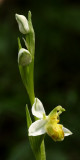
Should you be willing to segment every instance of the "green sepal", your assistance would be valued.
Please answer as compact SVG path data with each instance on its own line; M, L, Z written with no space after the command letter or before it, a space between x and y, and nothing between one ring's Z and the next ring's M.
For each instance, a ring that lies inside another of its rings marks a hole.
M26 38L22 38L27 49L28 49L28 45L25 39Z
M26 103L26 114L27 122L27 126L28 130L29 128L32 123L32 122L29 111L28 106Z

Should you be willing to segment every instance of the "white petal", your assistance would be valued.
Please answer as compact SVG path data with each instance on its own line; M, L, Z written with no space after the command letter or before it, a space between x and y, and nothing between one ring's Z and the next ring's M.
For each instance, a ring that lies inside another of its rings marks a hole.
M35 101L32 107L32 114L37 117L41 119L43 118L43 115L45 115L45 111L42 103L38 98L35 98Z
M62 127L62 128L64 132L64 136L67 136L72 135L72 132L68 129L64 127Z
M36 136L41 135L47 132L45 130L45 125L47 122L47 120L38 120L34 122L34 124L33 122L29 128L29 136Z

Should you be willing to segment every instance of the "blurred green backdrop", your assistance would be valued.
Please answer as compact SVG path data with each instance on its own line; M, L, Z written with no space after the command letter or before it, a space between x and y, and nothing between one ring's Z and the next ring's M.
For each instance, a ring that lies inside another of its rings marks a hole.
M26 103L30 104L28 96L24 87L22 83L18 68L17 59L18 50L17 39L18 36L22 36L18 30L18 26L15 19L15 13L27 15L29 9L32 13L32 19L36 37L36 42L35 65L35 74L34 78L35 82L35 94L43 103L47 114L55 107L60 104L66 109L66 112L61 115L61 123L72 131L73 135L69 137L66 137L64 141L55 143L51 138L46 135L45 140L46 146L47 160L80 160L80 3L77 1L67 0L39 0L0 0L0 160L26 160L30 159L33 160L33 154L30 147L27 135L26 124L25 105Z

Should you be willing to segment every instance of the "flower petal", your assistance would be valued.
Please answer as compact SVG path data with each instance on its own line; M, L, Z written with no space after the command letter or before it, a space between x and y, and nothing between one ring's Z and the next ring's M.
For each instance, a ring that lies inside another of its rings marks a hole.
M43 118L43 115L45 115L45 111L42 103L38 98L35 98L35 101L32 107L32 114L37 117L41 119Z
M34 124L33 122L29 128L29 136L36 136L41 135L45 133L46 133L45 126L45 125L47 122L47 120L38 120L34 122Z
M64 127L62 127L64 134L64 136L67 136L72 135L72 132L68 129Z

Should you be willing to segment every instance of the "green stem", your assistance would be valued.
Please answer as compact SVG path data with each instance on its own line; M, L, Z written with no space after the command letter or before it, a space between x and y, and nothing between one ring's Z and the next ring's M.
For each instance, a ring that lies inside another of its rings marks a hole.
M34 88L34 60L33 60L29 67L29 74L25 76L27 76L29 77L25 79L27 79L27 83L28 85L26 87L30 100L31 104L32 107L33 104L35 99Z
M45 149L44 139L41 144L41 148L40 146L41 150L41 160L46 160L46 156Z
M35 159L37 160L41 160L41 155L40 151L37 151L35 155Z
M43 140L39 149L35 154L35 156L36 160L46 160L45 145L44 142L44 140Z

